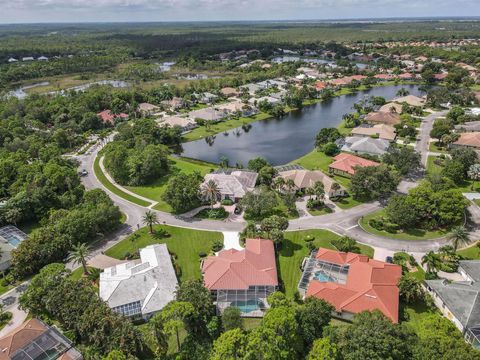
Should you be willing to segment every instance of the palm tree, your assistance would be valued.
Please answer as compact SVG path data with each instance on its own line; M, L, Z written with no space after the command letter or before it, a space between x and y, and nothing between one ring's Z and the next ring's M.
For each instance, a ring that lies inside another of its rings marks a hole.
M150 234L153 234L153 226L154 224L158 224L158 220L157 215L156 213L150 210L145 213L145 214L142 218L142 220L143 224L149 226L150 232Z
M292 191L294 189L295 185L294 181L292 180L294 179L289 179L287 180L286 180L285 184L288 190L288 191Z
M219 188L217 184L214 180L210 180L205 184L203 185L201 189L201 193L204 198L205 199L210 202L211 208L213 208L213 205L217 202L221 195Z
M74 265L75 264L78 263L82 265L84 274L88 276L89 272L87 265L87 260L89 257L90 248L87 244L83 243L79 243L81 244L74 245L72 250L69 255L68 260L68 261L72 261Z
M315 193L317 200L320 196L320 198L323 198L325 194L324 184L321 182L319 181L314 184L314 195Z
M458 226L453 228L451 234L450 233L450 238L452 241L454 250L456 251L458 247L459 244L465 244L469 242L469 236L467 231L465 227L463 226Z
M279 176L275 178L273 183L274 187L277 191L281 191L285 185L285 179L283 177Z
M474 189L475 181L479 181L480 179L480 164L474 164L472 165L471 165L467 173L470 179L472 179L472 183L471 187L472 191Z
M427 266L427 272L436 274L441 267L441 261L438 255L432 251L427 252L422 258L421 264Z

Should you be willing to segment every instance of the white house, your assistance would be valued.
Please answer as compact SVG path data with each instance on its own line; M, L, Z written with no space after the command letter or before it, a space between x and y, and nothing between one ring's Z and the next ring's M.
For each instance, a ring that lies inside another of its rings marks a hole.
M99 287L100 297L116 312L128 317L149 319L155 313L161 310L166 304L175 299L175 291L178 283L168 250L166 244L150 245L140 250L140 259L123 263L106 269L100 274L100 280Z

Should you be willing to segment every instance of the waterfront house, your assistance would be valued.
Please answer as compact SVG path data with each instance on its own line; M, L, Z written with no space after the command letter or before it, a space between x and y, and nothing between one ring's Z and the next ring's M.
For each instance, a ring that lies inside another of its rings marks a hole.
M201 265L205 287L211 292L216 304L217 313L221 313L228 307L235 307L239 308L243 317L262 317L269 306L266 298L278 288L278 281L274 246L272 240L258 239L245 239L245 249L241 250L231 249L220 251L217 256L209 256Z
M80 360L84 358L79 351L73 346L72 342L59 331L56 327L50 326L35 318L26 321L18 327L0 339L0 360L38 360L42 359L49 360L54 360L58 359L65 360Z
M183 99L178 97L174 97L173 99L167 100L162 101L161 104L166 108L172 111L176 111L182 108L185 104L185 103Z
M408 95L406 96L400 97L393 100L392 101L400 104L405 103L406 103L411 106L422 107L425 105L425 99L423 98L412 95Z
M392 126L384 124L378 124L371 126L365 124L358 127L352 129L351 134L355 136L374 137L390 141L394 140L396 136L395 128Z
M178 127L182 128L182 131L188 131L198 126L194 119L188 117L172 116L165 116L167 117L157 119L157 123L161 126L167 126L174 127L178 126Z
M175 299L175 291L178 284L177 279L166 244L150 245L140 250L140 259L126 262L112 267L107 268L100 274L99 287L99 292L100 296L108 305L112 310L125 316L137 319L148 319L163 308L167 304Z
M390 141L384 139L376 138L361 136L351 136L341 140L341 151L349 152L359 154L367 154L376 156L380 156L386 153L390 145Z
M333 158L334 161L329 165L329 171L331 174L342 175L340 176L350 177L355 174L356 168L360 167L379 166L380 163L362 158L354 155L345 153L341 153Z
M229 169L218 169L212 173L206 174L204 178L204 184L208 183L208 181L213 180L217 185L220 191L221 200L228 199L235 201L237 201L244 197L246 193L254 190L258 174L255 172L247 170Z
M401 114L402 112L402 104L401 104L394 102L390 102L385 104L379 108L378 112L387 112Z
M462 281L449 281L444 279L430 280L425 280L425 288L432 297L436 306L445 317L454 323L457 328L464 334L465 340L473 346L480 349L480 260L459 260L458 272L461 276Z
M227 97L235 97L239 95L239 93L235 88L229 87L224 87L226 88L222 88L220 91L221 94Z
M339 187L333 186L336 182L331 178L319 170L313 171L302 169L295 169L291 170L281 171L277 174L285 180L292 180L295 185L295 190L305 191L308 188L313 188L318 181L323 184L325 192L325 196L328 198L337 197L341 197L346 195L346 191L344 187L339 185Z
M365 311L379 310L394 323L398 323L399 299L399 290L397 285L402 275L401 266L370 259L365 255L342 252L321 248L317 252L313 252L310 257L304 259L302 266L303 272L298 287L299 293L306 298L312 296L326 301L334 306L335 310L332 315L345 320L352 320L355 314Z
M365 121L368 122L376 124L385 124L393 126L401 123L401 119L399 114L395 112L388 112L379 111L375 112L372 112L368 113L365 117Z

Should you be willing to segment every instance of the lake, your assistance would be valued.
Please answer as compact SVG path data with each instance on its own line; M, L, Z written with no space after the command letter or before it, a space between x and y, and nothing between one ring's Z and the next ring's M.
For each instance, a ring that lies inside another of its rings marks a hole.
M264 120L230 130L225 133L220 133L212 137L183 144L182 156L217 163L223 155L228 159L231 165L240 164L246 165L250 159L260 156L265 158L273 165L280 165L288 163L310 152L314 147L316 134L323 128L336 127L341 123L343 114L352 112L354 103L367 97L374 96L382 96L388 100L393 99L399 89L405 88L413 95L423 95L416 85L391 85L358 92L354 94L340 96L290 113L283 117Z

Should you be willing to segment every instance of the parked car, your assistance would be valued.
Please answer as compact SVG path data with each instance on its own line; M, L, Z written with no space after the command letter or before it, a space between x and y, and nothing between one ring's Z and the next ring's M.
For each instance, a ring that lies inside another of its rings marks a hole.
M386 262L392 264L393 262L393 258L391 256L387 256L386 258Z
M81 177L84 177L88 175L88 171L85 169L84 169L80 171L79 174Z

